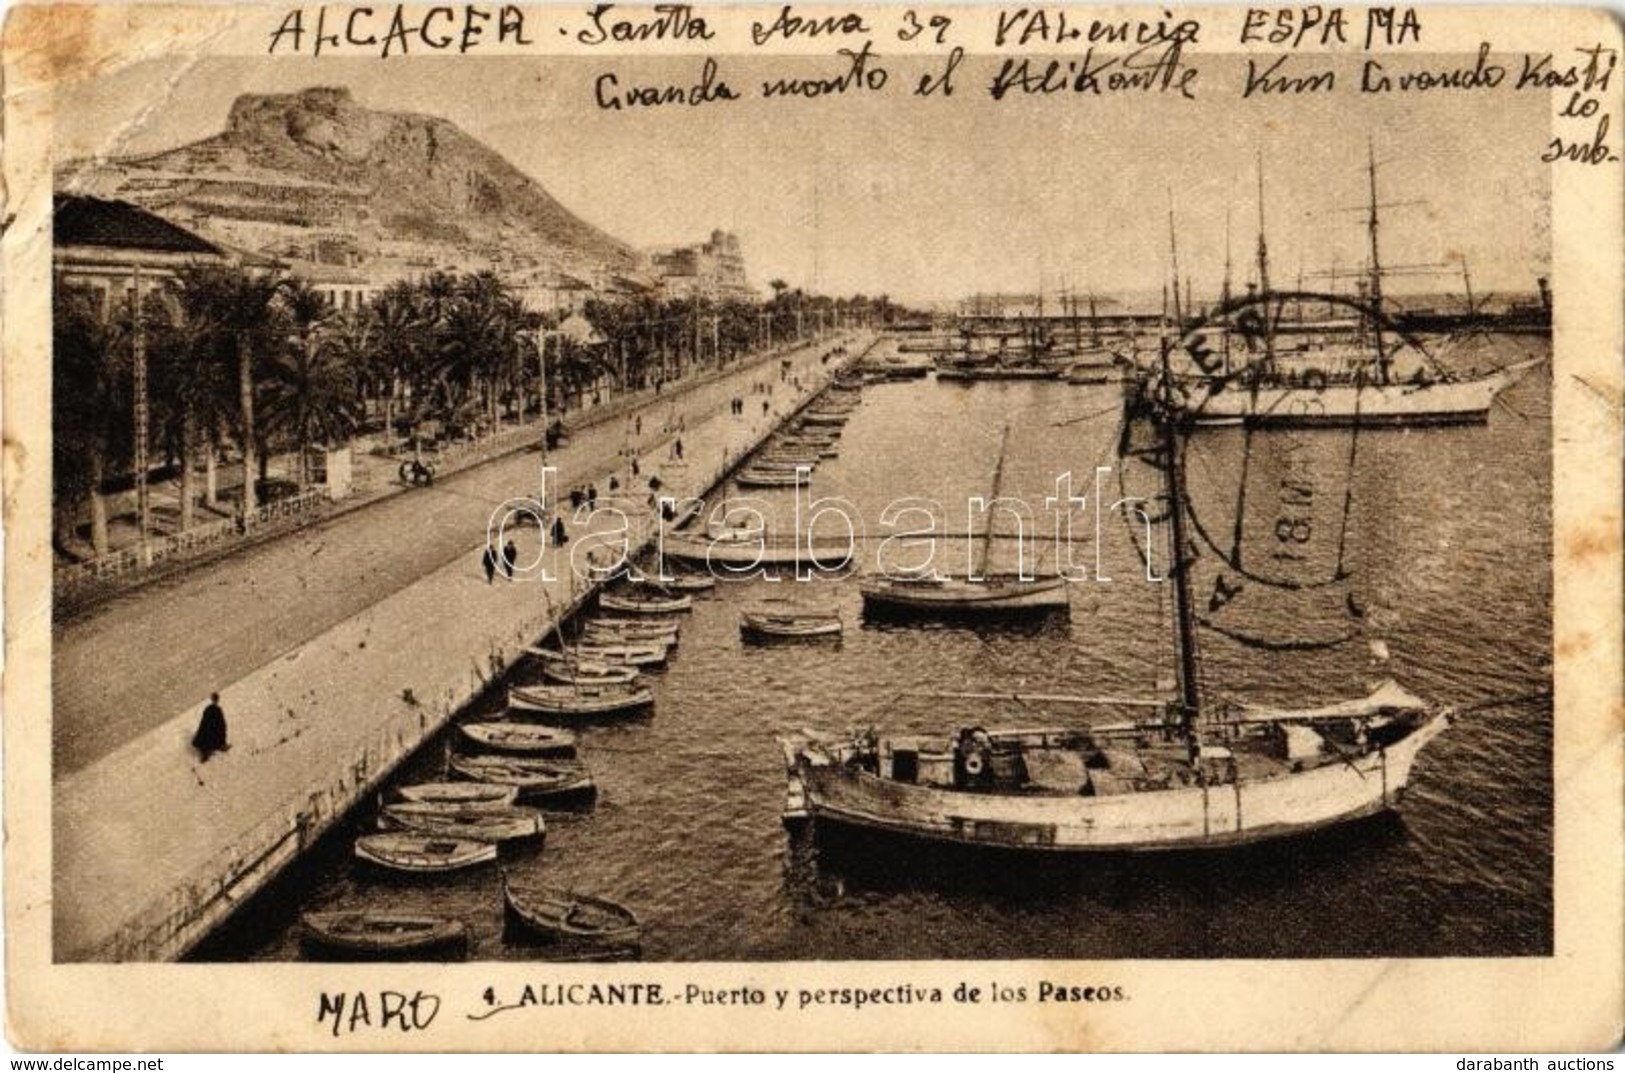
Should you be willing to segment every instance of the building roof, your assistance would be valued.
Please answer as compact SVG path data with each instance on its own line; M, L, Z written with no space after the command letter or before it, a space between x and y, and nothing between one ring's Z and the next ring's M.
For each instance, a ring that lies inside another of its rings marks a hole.
M126 202L79 195L55 195L53 216L53 241L56 246L82 246L142 250L168 253L222 256L219 248L195 234Z

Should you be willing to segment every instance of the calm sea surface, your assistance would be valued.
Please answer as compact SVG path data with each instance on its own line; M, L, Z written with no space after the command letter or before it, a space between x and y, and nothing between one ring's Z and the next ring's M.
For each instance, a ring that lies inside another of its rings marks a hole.
M1040 572L1056 568L1055 524L1044 503L1066 471L1089 505L1074 518L1070 555L1089 579L1072 585L1070 615L1022 625L956 627L865 623L855 580L727 582L695 603L668 671L651 676L658 703L651 719L583 727L582 750L601 787L595 810L551 820L544 850L503 851L512 873L605 894L640 911L646 960L1540 955L1551 950L1551 702L1526 698L1551 682L1549 372L1543 367L1508 392L1486 426L1361 432L1199 432L1187 446L1186 467L1201 539L1193 580L1202 614L1201 675L1207 698L1311 703L1350 697L1390 675L1424 698L1469 709L1423 753L1401 814L1324 836L1257 850L1149 859L1031 859L845 836L790 836L780 824L786 780L777 735L802 728L895 730L1079 720L1078 709L906 696L913 691L1019 691L1150 697L1173 675L1167 585L1148 581L1127 526L1107 513L1095 538L1095 471L1108 500L1156 493L1143 467L1119 461L1119 389L1025 382L960 385L929 380L870 386L840 439L840 455L816 469L811 495L842 497L873 534L884 507L903 497L936 501L945 531L969 530L966 498L989 495L1004 428L1010 429L1000 491L1033 507L1042 537L1027 544ZM501 883L494 868L434 882L394 883L351 867L350 841L374 821L365 808L197 952L206 959L296 959L298 914L312 909L385 907L462 916L473 929L475 960L537 958L539 950L503 939ZM745 646L737 633L741 608L784 593L841 609L848 628L839 644ZM1452 360L1483 365L1549 349L1540 339L1491 339ZM437 776L445 745L434 742L395 781ZM791 492L753 493L762 508L789 523ZM937 550L948 570L965 562L967 541L958 537ZM995 542L994 566L1014 566L1013 542ZM1219 562L1239 544L1241 572ZM1157 535L1152 568L1167 572ZM919 557L893 545L891 563Z

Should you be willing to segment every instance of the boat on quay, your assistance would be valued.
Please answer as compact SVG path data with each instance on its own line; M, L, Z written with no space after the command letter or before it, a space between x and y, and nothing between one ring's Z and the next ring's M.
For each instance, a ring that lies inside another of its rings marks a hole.
M545 837L545 823L540 810L525 806L460 808L426 803L412 802L388 804L380 811L378 822L381 829L407 831L431 836L499 843Z
M550 885L521 885L504 876L505 915L508 922L546 941L604 946L626 946L637 944L642 925L633 911L611 900Z
M1038 853L1134 853L1220 850L1306 835L1384 813L1400 805L1421 751L1450 725L1450 710L1425 701L1390 678L1354 698L1301 706L1208 701L1201 689L1196 648L1198 621L1189 578L1196 561L1184 477L1183 426L1172 406L1147 410L1158 432L1154 445L1124 454L1155 469L1162 476L1166 516L1156 521L1168 542L1176 696L1131 698L985 692L930 695L939 706L952 699L975 704L976 718L934 733L825 735L809 731L781 739L788 773L786 818L934 841ZM993 703L1019 704L1024 722L1008 728L993 727L986 714ZM1105 713L1105 719L1054 719L1054 709Z
M588 769L578 763L515 757L455 754L449 758L448 767L453 774L469 780L514 787L519 800L543 800L554 801L588 797L596 794L596 786Z
M571 731L528 723L499 722L460 723L459 732L467 741L484 750L552 758L568 759L576 756L577 744L575 736Z
M354 853L358 861L389 871L417 875L440 875L495 862L497 858L497 850L494 842L411 832L390 832L360 836L355 842Z
M840 638L843 630L843 623L838 611L826 609L810 609L788 600L765 601L740 613L740 628L742 636L747 640L762 641L820 639Z
M651 690L633 685L552 685L548 686L514 686L508 691L509 712L559 717L585 717L629 714L647 711L653 707L654 696Z
M327 961L382 961L403 960L452 962L466 960L469 946L468 928L464 922L453 918L402 913L359 910L304 913L300 919L300 943L307 959Z
M964 574L870 575L860 578L859 589L866 614L896 614L930 616L984 616L996 614L1047 614L1069 609L1070 603L1066 579L1058 574L1044 577L986 570L992 533L985 529L976 540L974 560L970 571ZM992 481L991 501L998 501L1011 428L1006 423L1002 433L999 455Z
M396 788L396 795L406 801L432 803L449 806L471 807L479 805L498 807L512 805L515 801L517 791L512 787L456 781L444 781L403 785Z

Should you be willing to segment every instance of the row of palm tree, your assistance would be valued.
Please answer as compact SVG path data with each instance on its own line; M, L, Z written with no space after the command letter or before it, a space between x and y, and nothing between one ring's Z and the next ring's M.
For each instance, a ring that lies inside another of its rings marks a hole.
M311 448L346 443L372 412L379 415L387 444L418 435L430 422L462 429L499 426L506 413L523 422L527 408L544 403L556 414L591 392L652 387L701 365L724 366L766 340L787 341L811 312L836 306L775 283L773 301L635 298L589 301L583 311L592 337L522 307L515 293L495 273L433 273L420 280L396 282L356 309L337 309L308 283L229 266L198 266L144 288L139 308L128 296L108 308L97 293L59 287L54 308L54 487L59 548L73 555L79 517L88 502L93 553L108 550L106 493L128 483L140 436L148 440L140 454L166 462L179 476L179 528L195 524L198 461L205 476L204 503L217 508L215 464L225 448L234 447L241 462L241 516L256 510L272 454L293 451L295 486L303 492L312 480ZM146 352L149 417L145 428L135 428L134 354ZM537 347L546 347L545 382Z

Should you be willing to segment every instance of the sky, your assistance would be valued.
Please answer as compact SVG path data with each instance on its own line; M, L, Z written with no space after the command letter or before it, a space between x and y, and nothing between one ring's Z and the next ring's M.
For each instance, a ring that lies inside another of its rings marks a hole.
M968 56L952 99L919 100L894 90L925 71L924 60L889 60L894 86L884 94L805 101L762 101L755 90L767 73L838 73L836 60L721 57L720 74L744 99L699 107L606 111L593 104L594 79L612 70L623 84L692 84L700 73L698 58L469 56L372 59L286 57L143 61L57 91L57 158L162 150L218 132L239 93L289 92L314 85L346 85L364 107L431 114L449 120L501 153L585 220L639 247L697 242L717 227L738 233L754 284L777 278L826 293L885 293L901 301L946 300L977 292L1157 292L1169 272L1171 210L1181 268L1199 295L1217 293L1223 276L1227 228L1238 281L1250 274L1258 235L1258 159L1262 158L1272 282L1278 287L1365 262L1366 141L1374 146L1382 201L1382 260L1391 265L1468 262L1475 291L1530 291L1548 269L1548 184L1538 156L1546 141L1550 103L1544 94L1482 93L1374 96L1346 93L1284 101L1237 101L1242 58L1205 56L1195 102L1145 95L991 100L985 89L997 60ZM1394 279L1389 291L1456 289L1456 271L1432 278Z

